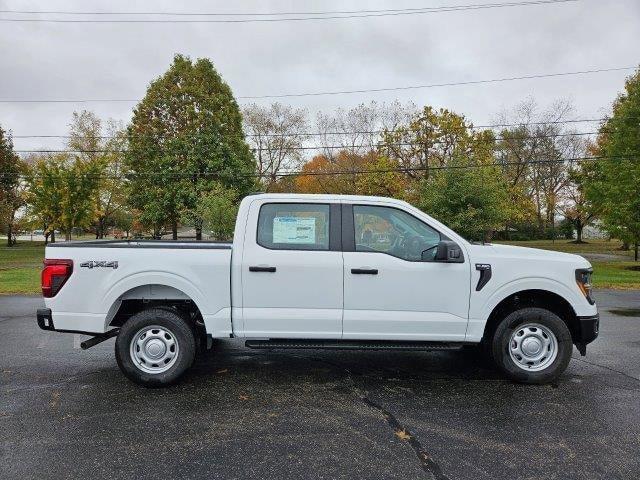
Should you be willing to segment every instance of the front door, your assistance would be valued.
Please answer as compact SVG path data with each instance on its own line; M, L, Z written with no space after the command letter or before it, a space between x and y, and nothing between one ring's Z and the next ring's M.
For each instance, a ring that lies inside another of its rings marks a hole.
M340 338L342 333L343 281L343 262L340 247L340 205L324 203L287 203L266 201L254 203L250 208L245 235L242 264L242 314L245 337L284 338Z
M466 333L470 291L470 268L468 258L462 263L442 263L434 261L437 245L442 236L437 230L408 212L395 207L375 205L343 205L344 251L344 296L343 339L366 339L463 341Z

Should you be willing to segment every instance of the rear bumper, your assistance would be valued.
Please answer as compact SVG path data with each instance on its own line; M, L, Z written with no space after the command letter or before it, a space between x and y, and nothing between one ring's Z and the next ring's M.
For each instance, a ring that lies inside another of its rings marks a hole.
M574 342L583 357L586 353L586 345L594 341L597 337L599 333L599 314L588 316L577 316L578 324L578 330L574 336Z
M53 321L52 311L48 308L44 308L42 309L38 309L36 315L37 319L37 323L40 329L48 331L54 331L64 333L75 333L94 336L96 335L100 335L105 332L93 332L84 330L68 329L64 329L56 328Z
M37 323L39 327L43 330L55 331L55 328L53 322L51 309L46 308L44 309L37 309Z

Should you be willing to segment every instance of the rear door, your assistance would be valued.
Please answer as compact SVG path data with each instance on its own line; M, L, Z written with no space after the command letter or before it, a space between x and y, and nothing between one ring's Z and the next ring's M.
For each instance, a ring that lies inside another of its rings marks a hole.
M341 248L341 205L324 202L281 202L262 200L251 204L245 233L242 264L242 314L245 337L284 338L340 338L342 333L343 288L343 264Z
M446 263L434 262L436 246L443 236L439 231L414 215L395 206L379 205L343 205L344 300L343 339L429 340L464 341L467 326L470 291L470 268L468 258L462 263Z

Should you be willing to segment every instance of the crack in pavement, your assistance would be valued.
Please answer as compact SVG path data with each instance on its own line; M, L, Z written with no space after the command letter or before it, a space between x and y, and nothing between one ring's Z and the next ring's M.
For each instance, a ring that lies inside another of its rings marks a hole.
M443 472L441 468L431 456L427 452L416 436L399 421L396 416L383 406L369 398L368 393L360 389L353 378L353 373L347 368L334 362L315 357L304 357L288 353L283 354L299 358L314 361L318 363L322 363L341 370L346 373L346 380L352 392L367 406L378 411L383 415L394 434L402 432L408 437L407 441L414 451L423 470L428 473L436 480L450 480ZM367 376L363 373L358 376Z
M613 372L634 380L636 381L640 381L640 378L634 376L607 366L596 363L590 362L581 358L573 357L572 356L572 360L576 360L583 363L593 366L599 367Z
M437 480L450 480L442 471L440 467L426 451L416 436L403 426L395 416L391 412L372 400L366 396L360 398L365 404L381 412L385 417L390 427L396 432L405 432L409 436L408 443L412 447L418 458L420 465L426 472L431 474Z

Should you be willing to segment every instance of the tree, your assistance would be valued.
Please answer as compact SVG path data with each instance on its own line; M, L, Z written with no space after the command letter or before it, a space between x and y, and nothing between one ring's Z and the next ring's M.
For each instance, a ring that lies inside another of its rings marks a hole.
M72 158L64 153L40 158L36 160L29 177L29 214L36 218L39 223L43 225L48 235L58 228L65 232L65 239L70 240L74 229L88 226L92 218L93 210L92 193L99 182L100 172L95 163L87 163L78 158ZM55 241L54 235L51 241Z
M583 238L583 234L584 228L592 223L596 216L596 211L591 201L586 197L584 185L588 173L584 172L578 162L575 166L569 169L568 176L569 180L564 192L565 198L565 202L560 206L560 211L565 218L565 222L569 224L576 233L576 244L584 243Z
M419 207L423 210L469 239L489 241L494 230L502 226L510 214L510 201L505 181L499 166L495 165L490 140L492 136L489 131L482 134L487 136L485 148L476 148L471 156L461 156L450 159L445 167L431 172L431 176L421 181Z
M612 115L601 125L596 142L590 148L590 152L599 159L586 165L585 190L587 198L598 209L605 229L613 236L634 245L635 257L638 262L638 246L640 239L640 68L625 81L625 92L619 95L613 104Z
M497 145L496 157L504 172L512 201L514 217L509 219L505 226L507 231L511 224L534 218L537 224L538 235L543 236L555 223L555 215L569 183L569 169L573 164L571 160L584 154L585 145L583 139L564 127L562 121L567 119L573 109L571 102L564 100L555 101L548 109L541 112L534 99L529 98L515 107L512 112L503 112L495 123L504 124L516 124L499 130L500 140Z
M94 113L85 110L81 112L74 112L70 130L69 148L75 151L74 155L83 162L93 164L95 169L100 173L96 188L92 193L93 205L93 217L91 224L97 238L103 238L108 228L115 226L116 218L120 218L120 212L125 208L126 200L125 184L122 179L125 173L124 159L127 143L126 132L121 124L113 120L108 120L106 128L103 128L103 123Z
M220 183L215 183L209 192L203 193L197 207L197 214L202 220L204 229L211 232L212 237L216 240L228 240L232 238L238 209L238 196L236 191L232 189L226 188Z
M297 168L302 163L302 147L306 138L305 132L307 127L307 112L303 109L297 109L278 103L274 103L269 107L263 107L252 103L243 109L243 117L250 144L254 151L259 179L268 192L277 181L281 172Z
M360 104L353 108L346 110L339 108L330 113L318 112L316 119L316 124L318 144L321 153L328 158L333 159L341 152L346 152L356 155L365 155L376 148L382 137L381 132L387 130L392 130L399 125L407 123L415 113L416 109L415 105L411 103L404 105L397 101L388 104L384 103L380 104L373 101L368 104Z
M14 226L17 211L24 205L24 199L22 191L23 182L22 177L25 172L25 166L13 149L12 137L0 127L0 212L2 221L0 223L5 227L7 235L7 245L10 247L15 244L14 233Z
M240 111L229 87L222 79L208 59L202 59L192 62L188 57L176 55L168 71L151 83L144 98L135 108L133 118L128 130L128 148L126 159L129 177L129 200L132 207L141 211L141 221L153 227L154 235L158 235L168 223L176 240L179 219L188 211L191 218L197 215L198 200L218 182L243 194L254 189L255 163L244 136ZM201 219L196 222L196 239L202 236Z
M363 173L358 175L355 185L356 192L361 195L384 196L401 199L403 199L407 196L408 184L406 176L399 172L399 166L397 162L393 160L383 156L375 154L369 154L365 159L363 166Z
M330 157L321 154L317 155L304 165L300 173L295 180L295 188L298 193L320 193L351 194L356 193L358 178L361 175L356 172L365 171L367 163L375 157L375 152L370 152L366 157L346 151L342 151Z
M425 106L423 110L412 117L409 123L400 125L395 128L384 132L379 150L384 156L396 160L400 166L411 179L429 178L433 167L440 168L445 166L455 158L471 155L477 139L472 126L464 117L448 110L442 109L437 110L430 106Z

